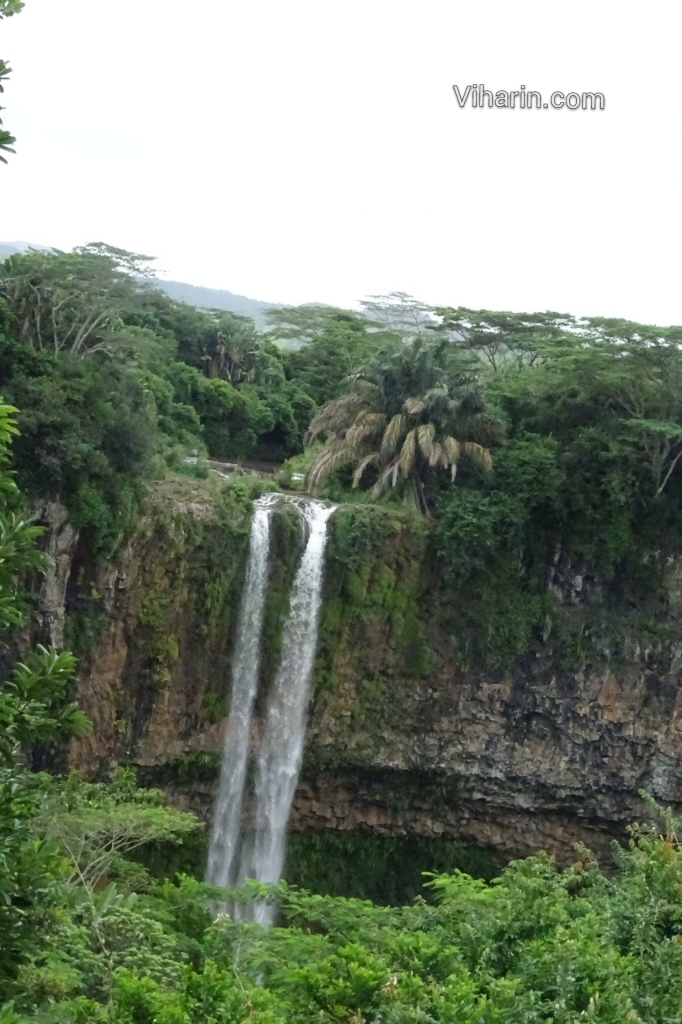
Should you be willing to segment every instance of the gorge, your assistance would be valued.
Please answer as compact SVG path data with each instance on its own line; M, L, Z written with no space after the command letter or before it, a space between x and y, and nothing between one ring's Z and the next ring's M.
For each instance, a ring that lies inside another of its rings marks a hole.
M680 564L670 559L664 567L665 594L653 606L626 619L588 567L558 555L548 578L557 608L549 636L534 638L532 650L502 666L488 666L463 648L463 614L434 575L433 533L417 516L379 507L342 504L331 518L305 746L289 824L294 833L442 839L492 851L499 863L544 849L569 862L579 841L605 857L612 838L625 839L627 824L647 812L638 794L642 788L672 807L682 806L682 707L677 684L682 647L675 631L682 595ZM252 676L252 737L262 732L267 718L267 700L283 658L289 595L303 554L299 514L289 501L253 513L245 485L167 481L157 485L138 529L117 559L94 566L81 560L77 535L55 516L50 548L55 571L46 578L44 628L58 631L66 608L66 636L82 657L77 698L95 725L89 736L72 740L68 760L90 773L103 774L117 764L136 765L143 781L163 786L173 801L209 820L217 794L227 717L226 682L244 660ZM261 662L235 642L251 532L260 517L270 520L270 577L262 608ZM244 820L254 821L253 792L243 802ZM234 778L245 771L242 748ZM472 590L469 606L481 598Z

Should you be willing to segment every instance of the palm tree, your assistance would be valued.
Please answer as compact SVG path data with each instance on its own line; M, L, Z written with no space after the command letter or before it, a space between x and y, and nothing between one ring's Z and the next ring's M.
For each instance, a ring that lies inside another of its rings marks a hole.
M357 487L367 469L373 466L377 475L372 491L375 496L404 478L409 482L415 506L424 514L429 514L425 493L425 480L432 469L448 470L454 482L459 459L466 456L489 470L493 463L487 445L502 436L501 422L486 411L480 395L469 376L461 372L454 374L447 369L447 342L418 341L385 358L377 357L349 379L350 390L347 394L325 403L310 424L307 441L326 438L325 446L313 462L307 474L307 486L313 493L334 470L346 465L354 465L353 486Z

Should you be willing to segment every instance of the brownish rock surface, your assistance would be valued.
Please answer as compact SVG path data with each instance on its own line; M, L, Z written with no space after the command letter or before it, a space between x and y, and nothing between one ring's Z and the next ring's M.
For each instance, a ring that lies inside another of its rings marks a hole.
M602 852L613 838L625 839L627 824L647 813L637 791L645 788L661 802L682 807L682 646L668 641L646 647L634 636L625 657L602 658L560 671L549 647L502 673L457 664L451 639L434 616L421 627L431 656L427 671L410 669L394 645L394 620L379 613L323 623L304 765L292 813L292 827L451 837L459 842L494 846L503 859L547 849L566 861L574 856L577 842ZM138 764L147 780L162 783L177 802L210 816L230 683L230 658L248 534L248 514L233 512L233 534L208 500L183 501L166 496L149 513L139 531L114 563L80 571L66 586L53 585L49 614L58 622L55 596L64 592L73 616L85 591L97 593L98 615L81 668L77 696L94 725L91 736L72 742L70 761L90 773L102 773L119 763ZM419 554L406 533L398 534L365 581L367 588L386 585L386 571L409 583ZM327 599L338 602L342 561L332 546ZM277 647L264 657L263 683L266 687ZM63 569L65 546L55 543L50 549ZM670 566L671 593L680 573ZM571 602L581 592L573 577Z

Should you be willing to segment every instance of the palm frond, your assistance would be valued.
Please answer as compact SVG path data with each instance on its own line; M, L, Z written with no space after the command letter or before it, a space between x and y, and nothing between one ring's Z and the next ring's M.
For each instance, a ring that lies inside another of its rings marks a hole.
M423 405L427 408L430 408L438 404L444 400L448 400L450 397L448 388L443 385L442 385L431 388L425 392L422 398Z
M396 485L400 463L398 458L387 466L381 473L378 478L376 483L373 487L371 493L374 497L380 495L385 489L390 480L393 486Z
M483 466L487 470L492 469L492 457L488 449L481 445L474 442L464 442L461 447L462 453Z
M398 445L402 434L406 426L406 417L401 412L392 417L387 426L382 440L381 449L382 454L389 455L394 453Z
M492 442L501 440L504 436L504 424L501 419L485 411L477 411L472 413L460 414L457 417L458 432L478 442L486 445Z
M349 385L353 388L353 392L361 395L366 400L371 397L375 399L381 396L382 392L381 386L374 380L364 370L360 370L344 378L343 383Z
M358 415L367 404L358 393L352 393L325 403L315 416L310 424L306 437L306 445L323 435L343 433L350 427Z
M306 488L314 493L317 489L332 472L349 462L353 461L358 451L353 445L347 443L345 439L335 439L328 443L312 463L306 476Z
M346 433L346 440L350 443L357 445L369 437L382 435L386 425L386 416L382 413L363 411L357 417Z
M379 455L377 452L372 452L364 458L361 461L355 469L352 480L352 485L354 488L358 486L366 468L370 465L378 463Z
M428 460L430 459L433 451L435 431L435 427L432 422L418 426L417 431L417 440L424 457Z
M407 434L403 443L398 461L399 467L403 474L407 476L413 466L416 454L416 430L412 429Z
M444 454L442 446L439 442L434 442L432 446L431 453L428 461L430 466L437 466L439 462L442 462L443 454Z
M404 401L403 406L408 415L419 415L424 409L424 403L421 398L409 397Z
M442 444L444 451L447 456L450 465L455 465L460 457L461 447L459 442L452 436L448 435L443 440Z

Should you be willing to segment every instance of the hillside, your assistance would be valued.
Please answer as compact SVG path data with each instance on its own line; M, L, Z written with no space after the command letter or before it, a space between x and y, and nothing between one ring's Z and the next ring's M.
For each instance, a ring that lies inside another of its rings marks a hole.
M200 308L211 308L223 310L240 315L251 317L259 328L265 327L265 311L275 304L236 294L224 289L214 289L176 281L159 280L156 282L160 288L172 298Z

